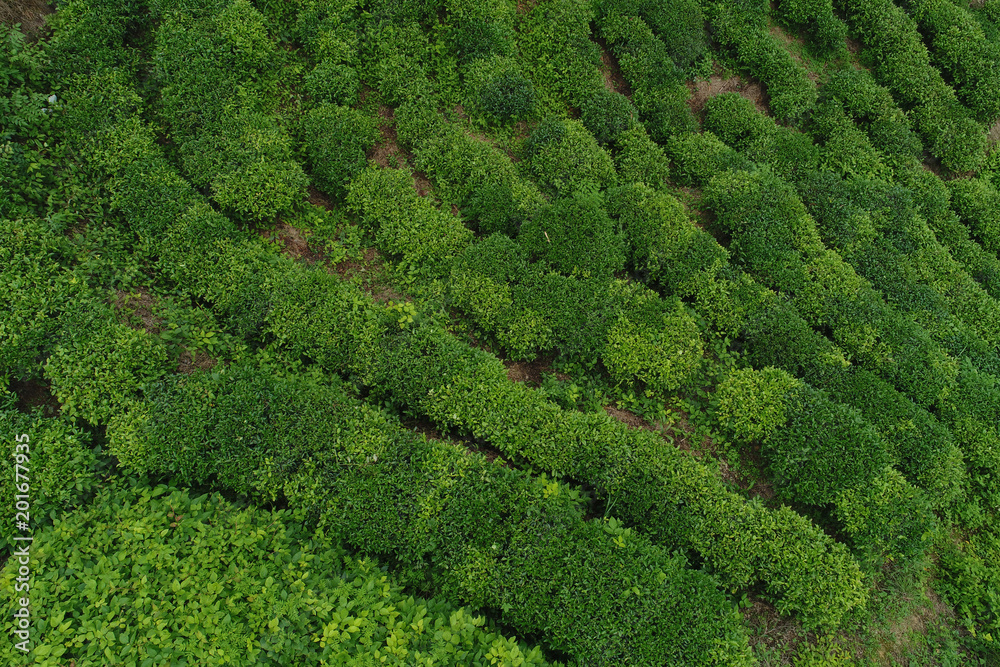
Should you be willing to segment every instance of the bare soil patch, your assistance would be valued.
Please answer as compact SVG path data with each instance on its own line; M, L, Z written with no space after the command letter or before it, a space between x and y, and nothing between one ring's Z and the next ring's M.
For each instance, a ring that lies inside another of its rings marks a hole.
M632 91L628 83L624 78L621 72L619 63L616 58L611 52L605 40L602 38L594 36L593 39L600 47L602 64L601 68L601 72L606 90L617 92L631 99L632 95Z
M1000 142L1000 120L998 120L990 129L988 133L988 139L991 145L994 145Z
M737 75L726 78L717 72L710 77L708 81L686 82L692 95L687 104L691 110L699 119L703 118L705 106L708 100L719 94L727 92L735 92L754 103L757 110L764 114L769 115L769 98L760 82L754 81L747 81Z
M154 336L163 330L162 321L152 313L155 304L155 300L147 289L139 287L135 292L126 292L122 290L116 290L116 296L113 303L120 322L136 330L144 330Z
M49 417L57 415L61 412L61 404L50 391L50 387L48 383L32 381L12 381L9 388L18 396L16 407L20 412L29 413L35 408L41 408L44 416Z
M45 27L45 17L55 11L47 0L0 0L0 23L11 26L21 24L21 30L30 41L37 40Z
M406 165L405 155L398 145L397 138L397 132L394 126L394 109L380 105L378 115L384 121L380 126L381 139L367 152L367 158L376 162L381 168L400 168Z
M608 405L603 407L607 414L631 428L649 430L655 430L646 420L627 410L620 409L612 405Z
M503 362L507 370L508 379L513 382L522 382L530 386L537 387L541 385L541 373L551 371L551 365L554 355L543 355L531 361L518 361L504 360Z
M179 356L178 368L178 372L185 374L190 374L198 370L209 370L217 365L217 360L211 357L206 352L197 350L192 358L190 351L186 350Z
M264 236L281 244L282 248L281 252L291 258L304 261L311 264L325 260L325 255L310 248L306 237L300 230L282 220L275 229L263 232Z
M795 620L781 615L773 605L761 599L750 595L751 606L741 610L745 626L750 630L749 639L751 646L762 645L770 649L779 651L785 656L792 655L799 645L806 637L800 626Z

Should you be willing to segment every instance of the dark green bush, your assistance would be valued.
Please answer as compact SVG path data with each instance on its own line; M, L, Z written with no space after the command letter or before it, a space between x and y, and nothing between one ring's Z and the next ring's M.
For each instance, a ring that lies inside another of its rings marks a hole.
M323 61L316 66L304 79L305 90L316 103L326 103L344 106L352 106L357 102L360 89L360 81L355 69L349 65Z
M603 187L611 185L615 179L614 164L609 154L599 146L595 138L579 121L571 120L542 122L528 139L526 146L530 168L541 186L561 195L565 195L584 185Z
M582 105L581 120L586 128L593 134L599 143L604 144L615 141L620 134L632 128L638 120L635 108L627 98L619 93L602 89Z
M669 187L670 177L669 161L663 148L650 138L644 127L637 125L631 129L618 134L615 140L615 161L619 176L619 181L623 183L644 183L656 189L665 189Z
M722 142L714 133L707 131L673 138L665 145L672 162L672 172L679 183L683 185L699 187L707 184L714 175L727 171L750 171L757 168L754 164L731 147Z
M857 410L831 400L821 391L804 384L790 397L786 412L789 420L784 427L774 431L764 443L763 451L774 482L788 499L819 505L834 502L842 490L870 484L890 462L886 444L876 429L862 418Z
M901 564L922 557L931 545L930 536L938 522L932 510L930 499L919 489L913 486L897 471L890 466L867 484L842 490L837 500L835 514L852 542L852 550L867 567L877 569L890 562Z
M958 215L962 222L970 231L972 236L989 252L996 254L1000 253L1000 193L989 180L980 179L956 179L947 182L951 196L952 208Z
M543 260L562 273L570 275L590 275L607 277L623 268L625 260L624 241L617 225L604 210L602 196L592 192L578 191L571 196L563 197L544 207L531 219L522 224L517 241L537 259Z
M528 118L534 112L537 100L534 85L520 73L513 60L508 59L491 58L478 61L470 68L468 76L472 81L472 92L475 102L475 107L489 122L507 124Z
M346 195L348 182L367 166L366 154L380 137L377 121L361 112L347 107L330 104L322 104L304 113L298 128L302 150L306 158L306 162L319 187L331 196L340 199Z

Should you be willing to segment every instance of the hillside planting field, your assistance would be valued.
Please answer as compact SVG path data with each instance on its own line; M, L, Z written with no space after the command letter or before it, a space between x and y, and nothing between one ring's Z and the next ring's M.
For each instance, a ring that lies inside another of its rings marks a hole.
M0 664L81 667L187 665L654 666L1000 666L1000 0L0 0L0 435L3 439Z

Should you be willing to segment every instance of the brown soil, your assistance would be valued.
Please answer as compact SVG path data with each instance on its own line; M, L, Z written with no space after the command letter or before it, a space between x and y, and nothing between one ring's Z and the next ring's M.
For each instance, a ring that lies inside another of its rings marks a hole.
M399 147L397 141L397 132L394 126L394 110L386 106L381 106L377 115L385 121L380 127L381 139L367 152L367 158L375 161L381 168L400 168L405 166L405 154Z
M300 230L282 220L275 229L264 231L262 235L281 244L283 254L293 259L302 260L310 264L323 261L325 257L323 253L311 249L306 238Z
M988 139L991 145L997 144L1000 140L1000 120L998 120L990 129L988 133Z
M433 186L431 182L424 172L418 171L413 171L414 187L418 195L425 196L432 194L433 190Z
M749 629L748 633L751 646L763 645L769 649L779 651L786 656L792 654L806 637L799 624L792 619L781 615L773 605L761 599L750 596L751 606L741 610L745 626Z
M846 45L847 49L851 54L858 55L862 51L863 47L863 43L859 40L847 36L846 41Z
M178 366L178 372L185 374L189 374L199 370L208 370L212 368L217 364L217 360L211 357L203 351L197 350L193 358L189 351L185 350L180 356Z
M49 385L33 381L12 381L9 388L19 397L15 407L20 411L26 413L35 408L41 408L44 416L49 417L59 414L62 404L51 394Z
M45 26L45 17L56 10L45 0L0 0L0 23L7 25L21 24L21 30L30 41L36 40L41 34Z
M629 85L622 75L618 61L610 51L605 40L594 35L593 39L600 46L602 64L601 71L606 90L617 92L631 99L632 95L632 91Z
M116 289L116 296L113 303L120 322L137 330L144 330L148 333L155 335L163 330L162 321L152 314L155 301L146 288L137 288L135 292L131 293ZM141 327L135 320L137 319L141 322Z
M308 188L308 202L313 205L322 207L326 209L332 208L332 203L328 196L314 186L310 185Z
M688 106L697 117L702 118L705 105L709 99L721 93L728 92L736 92L747 99L753 102L758 111L764 114L769 114L769 99L761 84L755 81L745 81L739 76L724 78L718 73L711 75L708 81L686 82L692 95L688 102Z
M611 405L608 405L604 407L605 412L610 416L632 428L637 429L654 430L652 426L644 419L627 410L623 410Z
M553 355L547 355L538 357L532 361L518 361L504 360L503 362L507 370L508 379L513 382L522 382L530 386L536 387L540 386L542 379L540 374L551 371L551 363L554 357Z
M760 498L767 505L776 498L777 494L770 482L762 477L765 467L759 443L751 446L743 448L740 453L741 462L744 467L760 472L756 479L732 470L724 459L720 458L720 471L724 469L723 478L744 491L752 498Z
M780 26L776 25L772 25L769 33L778 39L787 47L794 44L800 49L805 47L805 40L802 36L789 34ZM792 58L802 66L806 70L808 78L815 83L820 79L819 74L811 70L806 62L803 61L796 51L797 49L786 48Z
M517 14L525 14L531 11L535 6L538 2L538 0L518 0L517 5Z

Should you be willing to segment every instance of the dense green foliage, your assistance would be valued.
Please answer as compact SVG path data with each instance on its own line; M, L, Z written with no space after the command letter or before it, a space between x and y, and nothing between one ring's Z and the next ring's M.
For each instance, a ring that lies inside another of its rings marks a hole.
M693 0L420 0L68 0L32 40L3 27L0 43L0 281L9 296L0 312L0 428L31 435L32 641L34 663L119 664L422 664L751 665L873 662L991 665L999 658L1000 356L1000 154L986 139L996 134L1000 17L994 0L969 8L940 0L739 1ZM941 595L918 640L886 647L878 632L894 632L929 586ZM766 638L774 615L791 632L784 647Z

